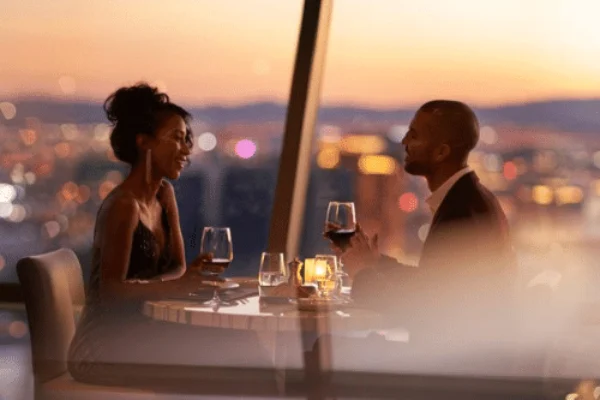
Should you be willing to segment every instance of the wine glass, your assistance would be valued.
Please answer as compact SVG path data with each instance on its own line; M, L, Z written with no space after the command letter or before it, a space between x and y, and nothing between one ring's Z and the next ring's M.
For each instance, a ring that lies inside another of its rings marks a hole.
M262 252L258 279L259 283L259 293L260 297L270 297L275 287L283 283L287 283L289 281L290 275L289 269L285 262L283 253L277 252Z
M349 247L351 238L355 235L356 229L356 219L355 206L353 202L345 202L331 201L328 206L325 223L325 236L344 252ZM347 286L345 284L348 279L348 274L344 272L341 258L338 262L338 274L343 286Z
M218 294L219 285L217 281L224 281L224 279L218 277L229 265L233 258L233 253L231 232L229 227L205 227L202 235L200 253L206 257L203 263L203 273L209 276L214 283L214 290L212 299L202 304L216 308L222 304Z
M334 295L339 284L337 256L331 255L316 255L315 258L314 270L315 280L317 284L317 290L319 297L329 299L333 293Z

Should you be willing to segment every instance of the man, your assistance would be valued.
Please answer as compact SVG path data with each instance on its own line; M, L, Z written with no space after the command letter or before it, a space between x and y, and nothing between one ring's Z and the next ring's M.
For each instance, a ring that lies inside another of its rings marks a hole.
M481 338L504 327L506 320L502 317L510 313L508 302L512 295L514 271L515 266L506 218L495 196L480 183L478 178L467 164L469 153L476 146L479 136L478 121L473 111L460 101L436 100L424 104L417 112L402 143L406 151L404 170L411 174L425 177L432 195L426 200L434 216L417 268L406 266L389 257L380 254L377 248L377 236L371 239L358 227L356 235L351 239L351 247L341 255L345 270L353 280L352 296L357 303L384 311L395 322L409 328L418 340L446 340L459 337Z

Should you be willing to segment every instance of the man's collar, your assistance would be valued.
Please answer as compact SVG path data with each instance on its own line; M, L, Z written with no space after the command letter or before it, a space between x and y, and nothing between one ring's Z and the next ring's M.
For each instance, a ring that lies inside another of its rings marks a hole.
M435 214L443 201L447 194L457 181L465 175L473 171L469 166L468 166L458 171L449 178L425 200L429 206L433 214Z

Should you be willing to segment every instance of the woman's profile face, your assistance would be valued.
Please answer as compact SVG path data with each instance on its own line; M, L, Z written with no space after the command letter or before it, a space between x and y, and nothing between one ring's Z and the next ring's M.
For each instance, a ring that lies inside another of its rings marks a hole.
M183 118L176 114L172 113L165 116L151 140L151 163L153 174L158 174L169 179L178 179L182 170L187 164L188 158L191 152L186 140L186 124Z

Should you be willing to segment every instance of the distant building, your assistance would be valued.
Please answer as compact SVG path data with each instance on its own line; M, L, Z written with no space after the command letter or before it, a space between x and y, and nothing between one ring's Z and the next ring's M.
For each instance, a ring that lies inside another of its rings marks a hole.
M235 275L258 275L260 256L267 246L270 220L278 169L276 162L267 161L258 167L248 168L240 166L233 166L227 169L223 173L221 200L221 225L230 227L232 233L234 260L230 267L230 274Z
M330 201L354 201L354 192L355 187L354 172L344 168L332 169L322 169L313 164L310 176L305 206L305 211L303 223L302 237L299 252L301 258L313 257L316 254L324 253L326 254L331 252L327 241L322 235L324 228L327 208Z

